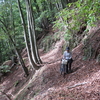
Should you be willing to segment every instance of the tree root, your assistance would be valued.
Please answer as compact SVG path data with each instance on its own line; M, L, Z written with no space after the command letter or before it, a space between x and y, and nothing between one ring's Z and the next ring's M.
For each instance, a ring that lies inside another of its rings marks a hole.
M79 83L69 87L67 87L68 89L75 88L75 87L83 85L89 83L87 82L82 82L84 83Z

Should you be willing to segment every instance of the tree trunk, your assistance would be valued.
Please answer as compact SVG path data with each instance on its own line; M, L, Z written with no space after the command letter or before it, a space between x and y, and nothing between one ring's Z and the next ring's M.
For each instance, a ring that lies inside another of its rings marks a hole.
M33 15L33 12L30 0L26 0L26 9L27 15L28 29L30 41L31 49L32 56L35 62L39 64L43 63L42 62L39 56L37 46L35 32L35 27Z
M3 29L4 32L8 35L9 39L12 43L16 52L19 59L21 65L26 75L28 76L29 74L27 67L25 65L21 55L20 54L16 46L16 45L11 36L9 33L9 31L7 27L4 22L0 20L0 21L4 26L6 30Z
M28 68L26 67L22 57L17 48L16 45L13 40L9 33L6 34L9 36L9 37L14 47L18 57L21 65L24 71L27 76L29 75Z
M41 67L37 65L36 64L33 60L32 55L30 50L30 46L28 45L28 41L27 30L25 22L23 13L21 8L20 1L18 0L18 5L20 13L20 15L23 27L24 33L24 37L26 45L28 56L30 63L32 66L32 68L39 69Z
M15 43L16 43L15 34L15 29L14 18L12 5L12 0L10 0L10 10L11 8L10 13L10 20L12 25L11 29L13 32L13 38Z

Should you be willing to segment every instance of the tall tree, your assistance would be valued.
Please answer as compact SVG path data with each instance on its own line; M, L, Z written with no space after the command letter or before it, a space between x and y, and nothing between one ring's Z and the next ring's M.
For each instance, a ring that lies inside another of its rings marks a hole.
M18 5L20 13L20 15L23 27L24 31L24 37L26 45L28 56L30 62L32 66L32 68L39 69L41 67L37 65L34 61L32 57L32 56L29 43L28 42L28 37L27 32L28 34L27 29L24 17L23 13L20 2L21 1L17 0L18 1Z
M34 62L40 64L38 63L42 63L38 53L37 45L36 40L35 27L34 19L32 6L31 3L31 1L30 0L26 0L26 7L27 17L28 29L30 41L31 50L32 56L34 60Z

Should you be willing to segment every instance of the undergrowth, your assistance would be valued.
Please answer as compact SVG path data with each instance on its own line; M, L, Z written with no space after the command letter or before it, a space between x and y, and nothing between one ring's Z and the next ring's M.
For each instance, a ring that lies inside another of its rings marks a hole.
M98 33L99 35L99 30L97 33L97 31L89 35L88 36L85 40L84 38L83 45L84 43L83 52L83 60L87 60L88 58L88 60L92 59L96 59L97 62L100 62L100 51L99 53L100 45L100 39L97 39L100 37L97 38Z
M43 48L45 52L49 51L49 50L54 48L54 44L61 39L61 34L58 32L55 33L51 35L45 36L45 38L41 41L40 46L40 48Z
M78 0L78 1L73 3L69 3L66 8L62 10L58 13L56 15L56 19L59 19L55 21L54 24L54 28L58 28L59 30L59 32L64 32L65 35L64 36L65 40L71 42L70 44L73 48L74 47L78 45L78 42L80 42L80 39L78 35L77 34L80 30L81 28L85 26L85 27L88 26L92 27L94 26L94 22L96 22L100 19L99 15L100 7L100 1L96 0L95 1L87 0ZM85 32L80 33L82 34ZM72 39L73 41L70 40Z
M10 72L10 66L6 65L2 66L0 66L0 72L5 75L6 73Z

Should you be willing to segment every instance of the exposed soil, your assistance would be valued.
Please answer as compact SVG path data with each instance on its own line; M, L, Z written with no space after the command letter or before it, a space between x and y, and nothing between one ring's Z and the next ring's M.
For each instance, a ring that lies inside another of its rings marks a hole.
M46 53L42 53L44 52L41 50L40 51L42 61L45 62L44 66L39 69L40 70L35 71L33 77L32 75L32 71L30 67L29 62L27 59L27 54L24 53L25 57L25 62L30 72L30 76L27 78L24 77L24 74L22 69L20 65L15 66L12 70L12 73L8 73L8 75L4 77L3 78L2 82L0 82L0 91L2 91L7 94L6 95L2 93L0 95L0 100L10 100L6 97L8 96L14 100L15 100L16 97L16 100L100 100L100 65L95 61L97 60L93 59L85 61L83 59L83 44L81 44L72 50L74 62L73 61L72 68L73 72L69 74L66 75L65 78L61 75L60 74L59 69L61 61L58 59L61 59L63 54L62 47L64 43L64 41L62 40L58 42L57 42L54 49ZM100 38L100 30L99 33L98 31L93 39L95 40L97 35L98 38ZM48 64L46 63L47 62L54 62L50 64ZM89 40L92 42L92 39ZM58 60L60 61L55 61Z

